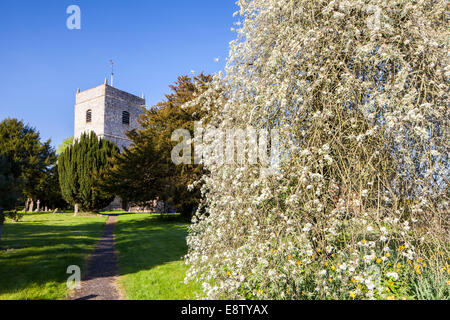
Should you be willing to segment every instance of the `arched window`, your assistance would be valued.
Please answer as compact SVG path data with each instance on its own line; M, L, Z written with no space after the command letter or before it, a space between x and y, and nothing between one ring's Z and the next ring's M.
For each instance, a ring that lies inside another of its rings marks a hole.
M130 123L130 113L126 111L123 111L122 116L122 123L125 124L129 125Z
M86 111L86 123L90 123L92 120L92 110L90 109Z

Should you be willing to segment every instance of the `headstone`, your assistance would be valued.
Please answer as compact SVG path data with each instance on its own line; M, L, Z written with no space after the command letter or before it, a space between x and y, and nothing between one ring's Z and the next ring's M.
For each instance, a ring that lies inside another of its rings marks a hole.
M37 200L37 205L36 212L39 212L40 210L40 200Z
M56 208L53 212L54 215L58 210L58 208Z
M77 216L78 214L78 204L75 204L74 209L74 216Z

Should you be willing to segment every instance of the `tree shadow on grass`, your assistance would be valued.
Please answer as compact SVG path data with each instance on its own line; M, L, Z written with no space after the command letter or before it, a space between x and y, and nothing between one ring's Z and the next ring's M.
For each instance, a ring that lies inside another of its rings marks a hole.
M147 270L159 265L182 260L187 251L186 239L188 223L184 220L171 216L167 217L155 216L148 217L150 218L141 219L119 220L115 233L115 239L116 249L119 255L119 263L121 275Z
M103 231L104 221L95 221L68 226L47 224L43 222L35 222L9 223L4 226L4 233L0 242L0 294L12 294L16 297L21 298L21 291L27 292L24 298L39 299L53 299L62 298L65 289L61 289L61 284L65 283L69 275L66 272L68 266L77 265L83 268L85 257L91 253L94 246Z

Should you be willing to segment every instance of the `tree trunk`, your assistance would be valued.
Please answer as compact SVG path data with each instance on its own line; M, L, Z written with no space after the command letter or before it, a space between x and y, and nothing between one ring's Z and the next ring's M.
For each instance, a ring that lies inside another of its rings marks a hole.
M0 224L0 242L1 240L3 226L3 224Z
M78 204L75 204L74 209L74 216L78 216L78 212L79 208Z
M24 214L26 214L28 210L29 200L27 197L25 204L24 210Z

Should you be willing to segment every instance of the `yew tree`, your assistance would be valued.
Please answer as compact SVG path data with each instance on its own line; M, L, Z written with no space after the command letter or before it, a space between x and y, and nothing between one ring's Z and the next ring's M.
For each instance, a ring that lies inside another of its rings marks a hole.
M93 211L97 211L105 207L112 202L114 198L114 194L104 192L100 185L106 170L110 167L110 163L109 159L118 154L120 149L111 141L104 139L99 139L94 132L82 134L80 138L76 140L74 144L67 147L63 153L58 157L58 167L59 181L63 198L70 204L74 206L79 205L81 209L88 212Z

